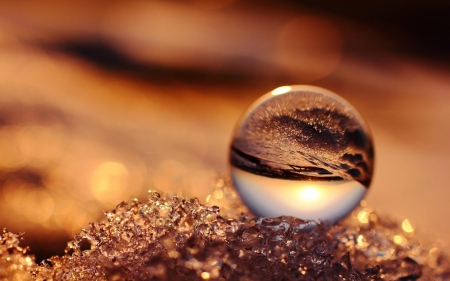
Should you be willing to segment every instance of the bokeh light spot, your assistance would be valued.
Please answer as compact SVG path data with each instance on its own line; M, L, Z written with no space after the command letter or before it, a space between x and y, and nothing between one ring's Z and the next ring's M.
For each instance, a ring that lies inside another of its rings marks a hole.
M47 191L43 189L35 189L29 191L27 195L25 196L23 204L22 203L23 212L26 218L35 223L41 223L48 220L53 214L54 208L54 202L53 198L49 195Z
M97 167L93 173L91 179L91 189L94 196L97 200L108 205L113 204L117 204L119 199L117 198L127 198L129 194L128 193L128 189L129 173L127 168L123 164L116 162L104 162Z
M403 220L403 221L401 225L402 228L405 232L410 233L414 232L414 228L411 223L408 219L407 219Z
M0 167L7 169L17 169L27 164L32 156L34 151L33 150L33 140L30 134L24 128L13 126L5 126L0 128Z

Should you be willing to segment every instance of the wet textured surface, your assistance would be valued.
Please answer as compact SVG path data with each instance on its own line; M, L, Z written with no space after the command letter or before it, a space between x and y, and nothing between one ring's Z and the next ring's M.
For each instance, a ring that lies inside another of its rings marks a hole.
M257 206L266 204L262 198L261 191L272 185L271 193L264 192L267 200L281 193L293 207L287 207L281 202L275 206L279 214L290 215L306 219L320 219L334 221L344 216L356 206L366 193L356 192L354 197L351 190L344 191L354 200L331 201L326 197L334 195L321 192L317 202L329 201L328 207L331 211L337 204L349 205L335 217L325 216L320 212L312 211L299 211L294 205L296 198L291 196L285 187L289 185L291 189L300 189L292 185L291 181L306 182L323 186L327 182L353 182L354 190L368 188L371 182L373 167L373 148L369 131L361 117L346 101L325 89L309 86L285 86L276 89L257 100L247 111L238 123L231 145L230 153L231 171L233 182L244 201L256 215L271 216L274 212L267 212ZM334 187L339 190L339 184Z
M89 228L81 231L67 247L67 254L62 257L54 257L42 265L35 265L33 256L27 256L26 251L18 246L21 236L4 231L0 238L0 280L362 280L448 280L450 276L450 265L447 256L437 247L423 245L409 224L402 223L401 227L395 223L376 215L370 207L360 207L346 220L334 226L319 225L311 232L303 232L304 228L309 226L310 222L290 217L262 218L252 218L236 198L236 194L220 179L210 198L223 207L201 205L197 199L185 199L177 196L165 197L156 192L150 192L148 202L143 203L136 200L119 204L115 210L105 212L105 221L92 223Z

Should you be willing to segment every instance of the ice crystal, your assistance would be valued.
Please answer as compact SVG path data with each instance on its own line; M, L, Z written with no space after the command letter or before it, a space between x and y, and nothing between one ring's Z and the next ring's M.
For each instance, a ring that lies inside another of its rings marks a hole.
M424 247L415 235L394 223L375 215L370 208L359 208L347 219L334 226L287 217L265 218L253 218L238 202L232 190L225 184L220 184L207 201L223 204L224 213L216 206L203 205L196 199L187 199L177 196L162 196L156 191L149 192L148 202L131 201L120 203L114 210L105 212L105 221L91 223L89 228L81 230L68 245L65 256L52 258L40 265L35 265L33 257L25 255L27 251L17 246L21 236L4 231L1 237L0 252L0 280L362 280L448 280L450 276L450 264L444 253L435 247Z
M20 247L19 243L22 238L22 234L14 234L9 232L5 229L3 229L3 233L0 235L0 280L21 280L26 281L31 280L31 274L32 270L35 265L34 258L31 256L26 255L28 249Z

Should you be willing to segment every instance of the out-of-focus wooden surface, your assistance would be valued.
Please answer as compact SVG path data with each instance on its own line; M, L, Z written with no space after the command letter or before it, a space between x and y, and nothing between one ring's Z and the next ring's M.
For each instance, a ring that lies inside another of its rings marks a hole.
M151 2L121 2L74 5L51 2L44 4L0 3L0 225L14 231L23 231L36 249L49 249L53 241L59 241L52 251L57 252L68 236L123 200L135 197L144 198L149 188L178 192L204 200L216 175L226 173L228 144L234 123L249 104L261 95L281 85L306 83L324 87L349 100L367 120L373 132L376 151L375 177L366 201L380 213L388 215L398 221L409 218L424 238L441 240L447 248L450 244L448 215L450 211L450 190L447 177L450 160L450 70L445 63L430 62L419 56L414 57L378 50L393 44L374 30L343 19L305 10L232 9L233 1L215 1L215 7L204 7L214 2L195 1L190 4Z

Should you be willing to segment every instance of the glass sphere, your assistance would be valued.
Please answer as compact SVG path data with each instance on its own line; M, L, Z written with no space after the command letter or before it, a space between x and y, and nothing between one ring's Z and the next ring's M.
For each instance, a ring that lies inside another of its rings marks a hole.
M368 127L356 110L346 101L332 92L318 87L298 85L280 87L268 93L253 103L237 123L230 147L230 168L232 182L242 200L255 215L268 217L291 216L307 220L320 220L326 223L334 223L344 217L354 209L365 195L371 182L374 158L372 141Z

